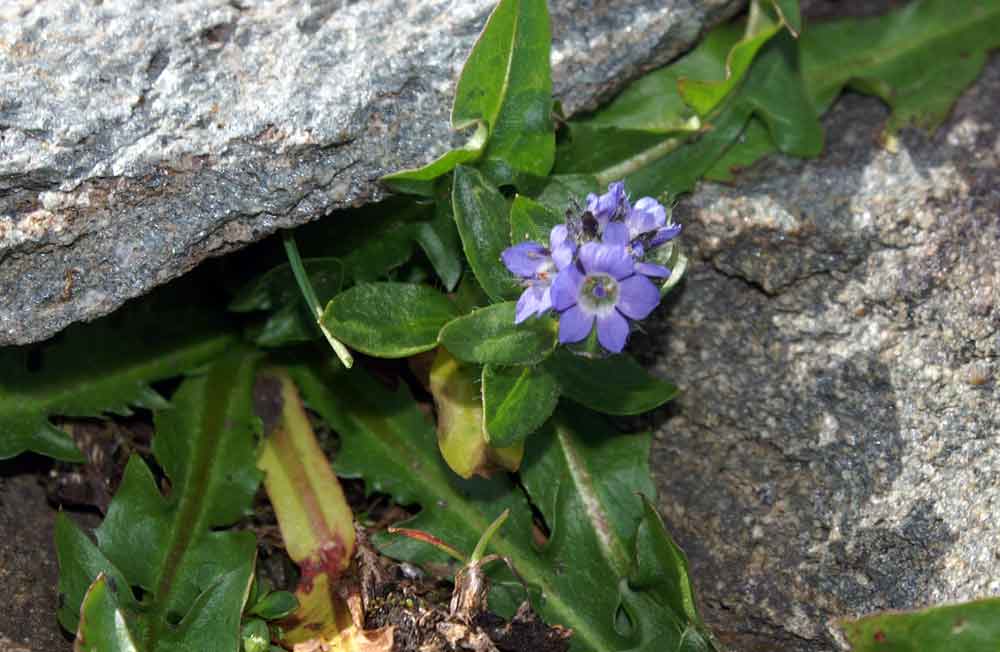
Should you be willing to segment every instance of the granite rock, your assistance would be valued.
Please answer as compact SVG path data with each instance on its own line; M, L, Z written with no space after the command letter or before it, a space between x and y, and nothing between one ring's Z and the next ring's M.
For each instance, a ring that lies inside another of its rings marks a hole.
M683 388L657 433L653 456L662 512L689 557L706 618L726 644L738 652L820 652L839 648L833 618L1000 594L1000 258L1000 117L994 107L1000 92L1000 58L992 58L980 79L963 95L948 122L934 135L904 129L893 154L879 143L887 109L876 100L845 95L825 119L828 147L820 159L806 162L775 156L742 173L733 186L704 184L676 209L694 258L690 273L662 317L637 344L646 359Z
M0 298L0 345L39 341L74 321L92 319L192 268L206 257L225 253L281 229L313 220L334 209L366 203L382 196L376 179L387 172L424 163L463 138L450 133L448 120L454 85L463 61L496 1L398 0L192 0L154 5L138 0L11 0L0 5ZM625 0L618 2L551 0L555 92L569 115L594 106L646 69L664 63L692 45L707 26L736 12L741 0Z

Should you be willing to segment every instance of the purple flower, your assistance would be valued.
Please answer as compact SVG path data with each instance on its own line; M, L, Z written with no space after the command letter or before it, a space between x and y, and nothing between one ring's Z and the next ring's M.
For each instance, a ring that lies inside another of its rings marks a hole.
M625 247L617 242L618 233L613 232L609 241L585 243L579 250L579 265L569 265L558 273L551 289L552 307L560 312L559 341L564 344L581 341L589 335L596 321L598 339L601 345L610 352L617 353L623 350L630 331L628 319L639 320L648 316L661 300L658 289L645 275L635 273L635 263Z
M571 263L575 254L575 247L568 237L566 225L556 225L550 232L550 250L535 242L523 242L508 248L501 253L502 261L511 272L525 280L527 286L517 302L515 316L515 325L520 323L532 316L543 314L552 308L550 289L552 281L557 271L563 269Z
M614 222L608 224L604 232L603 243L623 247L636 261L633 268L635 273L654 278L668 278L672 272L664 266L654 263L644 262L640 260L644 252L644 246L637 240L630 241L631 229L626 223Z
M629 210L628 200L626 196L623 181L609 184L607 193L600 195L592 193L587 196L587 209L602 227L617 215L628 214Z
M649 232L658 230L666 224L666 209L654 199L649 197L640 198L626 215L624 222L628 229L629 240L633 240Z
M655 248L673 239L681 232L682 226L679 224L670 224L658 229L648 243L648 247L651 249Z

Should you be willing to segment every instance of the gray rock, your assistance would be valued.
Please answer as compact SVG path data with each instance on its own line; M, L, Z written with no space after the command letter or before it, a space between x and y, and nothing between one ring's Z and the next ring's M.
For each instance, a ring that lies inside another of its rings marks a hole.
M457 140L449 131L448 117L456 77L495 0L326 0L273 2L261 0L200 0L154 5L136 0L61 0L50 2L10 0L0 5L0 298L0 345L41 340L74 321L92 319L192 268L204 258L233 250L282 228L313 220L334 209L371 202L383 195L376 181L382 174L428 161ZM690 46L706 26L739 10L740 0L630 0L613 3L552 0L555 90L568 114L596 105L646 68L666 62Z
M658 432L653 454L662 511L687 553L708 621L735 651L800 652L837 649L831 618L1000 594L1000 291L1000 118L995 105L1000 93L1000 58L994 57L977 83L963 95L950 120L933 136L905 130L894 155L877 144L887 111L877 100L845 96L827 117L828 150L813 163L773 157L741 175L734 187L705 184L676 210L695 261L682 290L639 347L684 390Z

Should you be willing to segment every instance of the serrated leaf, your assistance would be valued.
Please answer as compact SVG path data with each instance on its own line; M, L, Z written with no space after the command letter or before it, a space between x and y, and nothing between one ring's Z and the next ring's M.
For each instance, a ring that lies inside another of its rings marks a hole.
M529 319L519 324L514 323L516 303L504 302L482 308L448 322L441 330L438 338L441 344L459 359L468 362L483 364L514 365L539 363L550 355L556 344L557 324L550 316L543 316Z
M533 365L509 367L485 365L482 376L482 397L486 438L492 446L509 446L523 439L538 429L553 413L560 395L557 380L540 365Z
M455 473L466 479L476 476L488 477L498 470L517 471L523 456L523 442L514 442L504 447L492 445L488 442L484 428L483 403L477 384L480 372L477 367L462 363L442 348L438 350L430 370L429 389L434 399L437 412L437 439L442 458Z
M424 509L401 526L425 531L468 553L474 548L480 535L504 509L510 508L510 518L489 544L491 551L507 556L532 588L533 605L549 623L561 624L575 630L570 649L575 652L631 649L643 641L640 631L657 637L662 649L697 650L685 644L684 633L696 625L679 616L674 621L685 628L680 635L657 613L638 613L639 628L625 635L616 631L614 621L633 562L633 541L645 513L636 492L653 495L647 462L649 435L623 435L609 428L599 416L579 410L577 415L560 414L554 427L545 427L528 441L521 477L553 533L541 549L532 539L531 510L520 492L505 476L464 481L451 474L433 449L435 434L403 387L388 391L357 369L346 375L331 365L296 366L293 372L310 404L343 438L343 446L335 463L339 473L351 476L363 475L371 489L390 493L398 503L420 503ZM404 537L382 537L377 540L384 553L416 563L443 559L440 550ZM523 589L500 576L490 597L491 608L510 612L524 596ZM644 595L652 587L644 587L631 592Z
M432 220L418 224L416 228L416 238L445 288L449 292L454 290L462 274L464 264L460 241L449 201L439 200L435 204L434 215Z
M640 414L656 408L675 397L679 390L670 383L653 377L625 353L604 358L589 358L574 354L564 349L560 349L544 363L558 381L563 395L587 407L607 414L620 415Z
M184 380L174 396L172 409L157 412L153 451L170 484L170 493L164 496L146 463L136 455L131 459L104 521L96 531L97 547L64 520L56 536L60 565L60 590L66 597L59 617L65 626L73 620L69 614L80 605L79 585L92 579L95 569L122 580L117 601L130 613L135 603L127 587L140 586L145 593L142 605L131 614L136 645L145 652L180 649L237 649L240 612L249 593L256 545L252 533L221 530L249 512L261 476L254 466L254 445L259 422L252 412L250 393L256 359L240 351L213 364L204 375Z
M359 284L334 297L327 305L321 321L334 336L356 350L379 357L398 358L429 350L437 346L438 333L443 325L458 315L458 311L445 295L426 285L384 282Z
M819 113L825 112L845 88L880 97L889 104L892 114L884 130L888 136L907 124L933 130L945 119L958 96L978 75L985 61L985 53L1000 44L1000 12L994 6L972 0L956 3L943 0L925 0L911 3L886 15L863 19L849 19L809 26L800 40L802 74L808 95ZM752 121L739 141L708 174L710 178L726 181L731 179L733 170L745 167L776 150L771 134L758 121Z
M217 356L235 341L234 335L214 314L191 302L183 287L175 286L158 292L156 296L127 305L119 311L90 324L73 325L51 340L40 344L0 349L0 366L4 371L0 381L0 460L30 450L62 460L79 462L83 459L70 437L50 424L49 416L100 417L107 413L130 414L129 406L156 407L163 401L149 386L150 382L182 374Z
M911 3L884 16L858 20L847 20L813 26L805 33L802 43L803 72L809 92L820 109L825 110L846 85L862 92L879 95L894 109L888 125L890 132L910 123L933 129L944 119L959 93L975 79L984 64L986 51L1000 46L1000 4L978 0L925 0Z
M551 118L552 88L550 61L551 38L547 3L543 0L501 0L491 15L464 67L456 92L452 120L456 126L478 122L488 124L490 133L480 167L498 185L515 183L520 173L545 177L550 171L554 157L554 129Z
M845 634L853 652L978 652L1000 648L1000 598L990 598L960 604L937 607L913 612L876 614L856 620L842 619L837 623Z
M512 203L510 213L511 242L515 244L526 241L533 241L548 247L552 227L564 223L564 219L561 215L544 204L533 200L522 195L517 195Z
M495 301L513 298L519 294L520 287L513 276L502 263L501 254L510 244L510 233L508 207L502 195L475 170L464 166L458 166L455 171L452 200L455 219L465 254L471 268L483 290Z

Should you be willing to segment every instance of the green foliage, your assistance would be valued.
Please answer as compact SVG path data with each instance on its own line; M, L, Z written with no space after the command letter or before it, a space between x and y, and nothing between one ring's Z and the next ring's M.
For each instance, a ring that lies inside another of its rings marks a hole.
M501 261L501 254L510 244L510 230L507 204L502 195L476 169L460 166L454 172L453 200L454 214L466 258L481 287L492 300L499 301L516 297L520 289L516 281Z
M490 132L481 166L488 177L498 185L515 183L519 174L548 175L554 159L554 127L551 119L552 85L549 59L551 38L546 0L501 0L492 14L465 65L457 88L452 119L457 126L479 122L488 124Z
M85 589L103 572L113 583L113 595L96 583L94 607L101 614L80 627L89 641L124 635L94 628L103 622L126 628L137 649L145 652L204 649L237 650L240 614L249 593L256 546L251 532L222 530L249 513L261 477L255 466L255 438L260 426L250 404L256 357L240 351L218 361L203 375L186 379L172 399L172 409L157 412L153 452L171 484L169 495L163 495L151 470L139 456L132 457L103 523L96 531L96 545L64 515L57 522L56 542L60 568L59 590L62 597L58 620L66 629L76 632ZM129 587L138 585L144 593L139 602ZM108 610L124 613L124 623L108 614Z
M563 349L558 351L546 361L546 366L558 381L563 395L587 407L607 414L620 415L639 414L656 408L675 397L678 391L674 385L651 376L626 353L603 358L589 358L577 355Z
M229 310L236 312L271 311L264 322L255 332L254 341L261 346L274 347L318 338L320 333L316 325L316 321L303 299L290 265L286 263L269 270L243 287L229 305ZM327 257L323 258L304 259L303 264L319 300L326 303L341 290L344 279L344 265L340 259Z
M339 473L350 477L363 475L371 489L391 494L397 502L423 504L424 509L403 525L433 534L462 551L471 551L481 535L504 509L511 509L509 521L494 537L489 549L510 559L531 587L535 606L548 621L573 627L572 650L601 652L636 649L646 641L657 640L661 649L689 651L714 649L699 623L688 610L676 611L686 598L666 599L678 590L691 594L682 557L676 557L666 569L649 569L650 551L675 550L655 516L635 494L654 495L646 462L650 438L647 434L623 435L613 431L596 415L580 410L557 414L552 423L529 440L521 473L523 483L551 529L552 536L541 548L532 541L531 510L522 493L504 476L463 481L449 471L433 448L435 434L404 387L389 391L358 369L348 374L331 365L311 364L291 368L308 402L343 438L343 446L334 464ZM407 538L380 537L378 541L384 553L418 563L443 559L441 551ZM491 607L510 612L524 594L518 585L500 577L491 596ZM620 631L615 622L623 601L637 604L643 599L670 613L636 610L632 627Z
M558 383L553 375L540 365L508 366L487 365L483 367L482 382L482 397L484 425L487 442L495 446L509 446L523 439L540 428L555 410L560 395Z
M182 374L210 360L234 342L234 336L216 314L192 304L183 287L174 286L159 293L156 298L129 304L117 313L90 324L76 324L44 344L0 349L0 460L30 450L62 460L79 462L84 460L70 437L50 423L49 416L99 417L107 413L129 415L130 407L159 408L166 406L164 399L149 386L150 382Z
M938 607L913 612L877 614L856 620L844 619L838 623L845 634L854 652L979 652L1000 648L1000 598L990 598L961 604Z
M517 195L511 205L510 216L511 243L517 243L528 241L533 241L548 246L551 228L564 223L564 217L554 210L543 204L522 195Z
M551 354L556 345L557 323L549 316L533 318L519 324L514 324L515 302L505 302L491 305L450 321L441 330L438 339L453 355L464 361L483 364L514 365L532 364L540 362Z
M456 91L452 114L452 127L459 130L475 125L476 131L464 148L448 152L423 168L405 170L383 177L383 181L396 191L432 196L436 180L461 165L476 162L493 182L500 185L518 182L522 175L545 176L551 168L554 157L554 129L551 117L552 87L549 57L551 39L547 7L544 0L501 0L491 15L465 64Z
M416 238L442 283L449 292L454 290L462 274L464 263L460 241L449 201L439 199L435 203L433 219L417 225Z
M321 321L334 336L353 348L367 354L390 358L404 357L435 348L438 334L443 325L458 315L456 308L443 294L426 285L404 283L382 282L359 284L334 297L327 306Z

